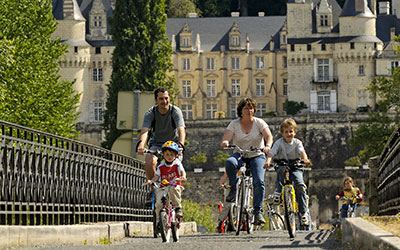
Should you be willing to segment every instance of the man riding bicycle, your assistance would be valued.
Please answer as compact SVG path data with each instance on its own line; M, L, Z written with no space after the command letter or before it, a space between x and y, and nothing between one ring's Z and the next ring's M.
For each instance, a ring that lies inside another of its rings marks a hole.
M138 154L143 155L145 150L144 146L148 138L149 131L151 131L151 137L149 141L149 150L161 150L162 145L167 141L174 141L180 146L180 150L183 150L186 134L185 129L185 125L182 112L177 106L170 104L170 98L168 88L160 87L155 90L154 94L156 105L152 107L145 113L144 117L143 124L137 145L137 150ZM157 157L151 154L147 154L145 160L145 170L147 179L150 180L153 178L156 171ZM151 193L149 193L146 198L146 203L151 203ZM180 160L182 160L182 155L180 152Z

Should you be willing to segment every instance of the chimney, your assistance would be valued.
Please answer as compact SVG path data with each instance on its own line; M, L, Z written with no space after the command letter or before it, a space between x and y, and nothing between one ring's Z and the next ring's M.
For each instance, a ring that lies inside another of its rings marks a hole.
M391 27L390 30L390 39L392 42L395 36L395 32L396 28L395 27Z
M188 16L190 18L197 18L197 16L198 18L197 13L189 13Z
M382 15L390 15L390 2L379 2L379 14Z
M240 13L241 12L231 12L231 17L239 17Z
M264 17L265 16L265 12L258 12L258 16L260 17Z
M275 45L273 36L271 36L270 43L270 51L274 51L274 49Z
M377 5L376 1L378 0L369 0L368 3L369 1L369 6L372 12L376 17L377 14L377 10L376 5Z

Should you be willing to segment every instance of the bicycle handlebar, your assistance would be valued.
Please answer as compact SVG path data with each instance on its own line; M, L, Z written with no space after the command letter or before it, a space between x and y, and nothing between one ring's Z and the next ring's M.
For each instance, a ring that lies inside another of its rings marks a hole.
M258 152L262 152L263 150L263 148L259 148L251 146L250 149L244 149L237 145L231 144L224 148L225 149L236 149L240 152L238 153L245 153Z
M299 159L293 160L289 160L289 161L282 159L278 160L274 160L271 165L272 168L273 166L276 170L276 166L285 166L296 168L305 167L307 165L304 161Z

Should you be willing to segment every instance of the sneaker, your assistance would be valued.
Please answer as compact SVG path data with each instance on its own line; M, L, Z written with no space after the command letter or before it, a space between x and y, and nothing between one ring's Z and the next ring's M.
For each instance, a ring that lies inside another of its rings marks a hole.
M236 194L236 190L233 189L232 188L226 198L226 202L234 202L236 197L235 198Z
M301 224L304 226L308 226L309 224L309 217L307 212L303 214L301 214Z
M279 192L274 192L273 197L273 202L279 204L280 203L281 195Z
M256 214L254 220L255 218L254 224L258 225L262 224L265 224L266 223L264 218L261 212L260 212Z
M182 218L183 216L183 214L181 208L177 208L176 207L175 212L177 218Z
M146 196L145 202L145 206L151 206L152 202L153 194L153 192L151 191L147 193Z

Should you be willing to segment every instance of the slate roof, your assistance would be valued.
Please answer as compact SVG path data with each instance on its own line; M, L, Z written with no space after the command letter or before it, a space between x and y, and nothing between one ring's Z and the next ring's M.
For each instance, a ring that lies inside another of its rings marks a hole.
M179 34L186 23L192 32L192 43L195 47L197 34L201 35L200 36L201 51L220 51L220 46L224 45L227 51L229 47L229 32L234 23L236 23L241 33L241 47L245 49L246 43L246 35L248 35L250 43L250 50L264 50L269 49L269 41L273 35L275 43L275 48L279 48L279 36L278 32L284 24L286 17L284 16L272 16L256 17L220 17L198 18L171 18L167 19L167 35L170 42L174 33L177 46L177 50L179 50Z
M370 8L369 8L366 0L346 0L345 4L344 4L342 12L340 16L342 17L349 16L357 16L372 17L376 16L371 12ZM365 5L364 4L364 9L361 11L356 11L355 2L357 1L364 1Z

